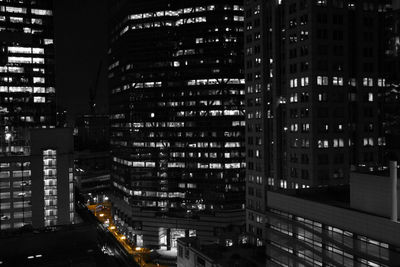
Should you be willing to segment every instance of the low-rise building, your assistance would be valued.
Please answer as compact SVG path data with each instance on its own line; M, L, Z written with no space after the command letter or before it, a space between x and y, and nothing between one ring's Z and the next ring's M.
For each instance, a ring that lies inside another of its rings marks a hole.
M0 229L3 230L19 228L28 225L38 228L55 225L63 225L72 223L74 219L74 197L73 174L73 142L72 129L68 128L60 128L42 129L30 129L27 139L30 145L24 154L16 154L1 158L0 163Z
M261 251L259 247L244 245L239 245L225 244L225 246L218 244L201 245L201 240L195 237L191 237L189 238L184 238L178 239L178 248L177 267L239 267L243 266L250 267L257 267L265 266L265 260L263 251Z
M387 174L368 174L355 172L350 175L350 186L329 187L310 189L302 189L290 191L269 191L267 195L267 242L266 246L267 258L267 266L372 266L376 267L391 266L399 266L400 260L400 224L397 218L398 208L397 172L393 172L390 179Z

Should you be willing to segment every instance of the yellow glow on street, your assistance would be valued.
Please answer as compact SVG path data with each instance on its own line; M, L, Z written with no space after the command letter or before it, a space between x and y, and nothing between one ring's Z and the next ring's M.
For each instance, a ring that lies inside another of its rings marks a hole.
M108 202L104 202L104 203L92 205L87 205L87 208L102 222L108 222L109 224L108 230L113 234L116 239L134 259L141 267L168 267L166 266L152 263L148 263L144 261L144 256L149 254L150 250L145 248L132 246L128 241L127 237L125 235L121 235L118 231L117 227L113 223L113 219L111 211L111 204ZM106 207L100 211L96 211L97 206L102 206Z

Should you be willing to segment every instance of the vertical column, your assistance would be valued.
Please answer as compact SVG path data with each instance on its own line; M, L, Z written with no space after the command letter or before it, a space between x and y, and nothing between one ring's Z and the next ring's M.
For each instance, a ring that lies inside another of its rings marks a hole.
M390 177L391 181L392 197L392 205L391 220L397 222L398 220L398 209L397 186L397 161L390 161Z
M171 233L171 229L169 228L167 228L167 250L170 250L171 248L171 238L172 240Z

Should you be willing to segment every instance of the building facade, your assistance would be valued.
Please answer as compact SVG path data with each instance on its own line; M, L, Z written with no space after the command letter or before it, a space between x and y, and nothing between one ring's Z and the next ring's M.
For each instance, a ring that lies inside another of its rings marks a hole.
M69 162L65 162L60 153L72 153L72 139L66 134L53 129L56 123L54 75L54 65L53 12L52 1L40 0L14 0L0 2L0 139L0 230L19 228L29 224L39 227L62 223L68 223L72 220L70 213L74 209L70 198L71 186L69 178ZM66 144L57 144L58 140L54 140L54 135L64 139Z
M224 267L237 266L260 267L265 266L265 260L263 257L262 248L255 249L254 247L246 246L238 246L231 243L222 245L218 244L202 245L200 240L194 237L182 238L178 239L178 244L177 261L176 263L177 267Z
M199 216L207 216L209 222L214 222L221 227L231 224L240 224L243 219L245 155L244 144L244 84L242 43L243 27L243 9L241 1L145 1L116 1L112 11L109 58L110 109L111 115L112 179L114 194L113 202L116 215L132 235L141 237L144 245L176 244L174 233L184 233L197 228ZM167 225L174 225L179 218L185 218L182 229L161 228L161 221L158 217L148 221L148 212L158 214ZM217 214L223 214L219 219Z
M28 155L9 155L1 159L1 219L0 224L1 230L16 229L25 226L32 226L35 228L41 228L49 226L71 224L74 220L74 191L73 176L73 142L72 129L68 128L47 129L39 128L29 129L27 140L30 151Z
M247 208L247 228L252 243L263 245L266 232L264 228L267 193L268 188L301 188L339 185L348 183L351 165L373 171L385 168L387 158L386 143L385 95L389 86L389 75L385 66L386 59L384 46L385 34L385 15L392 10L390 1L305 0L299 1L284 0L280 1L245 1L245 62L246 84Z
M266 250L267 256L267 266L375 266L379 267L398 266L400 259L400 245L399 241L400 229L398 220L391 218L392 208L391 200L393 191L390 179L384 176L361 173L351 173L350 187L331 189L326 188L312 189L299 189L297 193L291 192L268 192L268 213ZM398 193L395 199L399 202Z
M39 228L56 225L66 225L74 222L75 201L74 190L74 162L73 137L71 128L56 128L54 129L31 129L30 134L31 152L28 157L30 164L30 171L31 173L30 182L28 177L24 178L23 187L29 185L31 189L31 197L30 204L32 207L32 227ZM17 194L14 190L13 195ZM17 182L13 181L13 184Z

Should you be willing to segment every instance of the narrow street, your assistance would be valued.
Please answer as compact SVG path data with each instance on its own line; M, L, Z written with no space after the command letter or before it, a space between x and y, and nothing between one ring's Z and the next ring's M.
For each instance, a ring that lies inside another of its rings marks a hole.
M97 229L99 241L99 243L104 245L112 256L120 263L120 266L140 266L126 249L107 228L103 224L102 220L96 218L92 212L87 209L86 205L78 204L77 210L76 210L83 220L87 222L92 223L97 225Z
M85 209L91 211L86 214L91 217L98 222L99 229L103 232L103 236L107 244L113 244L112 248L114 249L115 255L119 255L119 257L128 263L132 261L137 265L134 266L147 267L166 267L168 266L147 262L146 261L151 251L145 248L137 247L130 243L127 239L123 234L119 233L117 227L114 225L111 210L111 204L105 201L104 203L92 205L88 205Z

